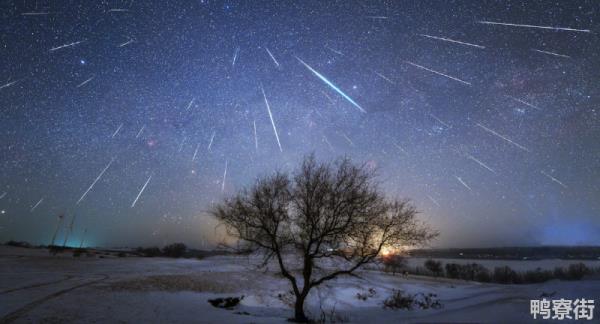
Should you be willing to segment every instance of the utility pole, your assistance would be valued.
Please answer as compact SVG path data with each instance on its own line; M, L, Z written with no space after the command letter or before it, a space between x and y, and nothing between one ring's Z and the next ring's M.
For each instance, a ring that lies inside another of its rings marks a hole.
M66 232L62 247L64 248L66 245L68 238L71 233L73 229L74 222L75 220L76 214L73 214L73 216L70 223L69 227L67 228L67 232Z
M80 249L82 249L84 243L86 232L87 234L87 228L85 228L83 233L79 248Z
M53 234L50 246L54 246L55 241L56 237L56 236L64 218L64 214L60 214L58 217L58 220L56 228L54 234Z

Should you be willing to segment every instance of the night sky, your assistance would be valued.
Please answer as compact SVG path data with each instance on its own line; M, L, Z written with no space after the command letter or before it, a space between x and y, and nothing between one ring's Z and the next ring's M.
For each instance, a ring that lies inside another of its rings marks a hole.
M425 219L442 233L434 245L444 247L510 245L600 244L600 2L594 1L171 1L0 1L0 240L14 239L49 244L60 214L65 214L64 226L76 215L68 245L78 245L86 228L86 246L132 246L184 242L193 247L206 247L223 238L207 211L213 204L274 170L293 170L305 154L314 152L321 161L346 155L377 170L383 188L390 197L410 198ZM62 243L65 228L60 230L57 241Z

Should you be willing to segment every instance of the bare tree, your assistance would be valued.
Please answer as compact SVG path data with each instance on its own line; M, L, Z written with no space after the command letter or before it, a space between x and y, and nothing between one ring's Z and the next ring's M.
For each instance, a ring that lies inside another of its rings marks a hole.
M349 275L362 266L376 260L382 249L423 244L438 234L416 220L416 209L405 201L388 200L376 183L374 174L365 167L352 164L348 158L338 160L331 164L318 163L312 154L305 158L300 168L291 175L281 172L259 179L252 187L242 190L234 197L226 199L212 210L212 214L226 226L228 233L253 248L265 252L264 264L275 258L282 275L290 281L296 299L294 320L302 322L309 321L304 311L304 302L312 288L341 275ZM296 258L285 258L291 254ZM334 259L339 261L325 263Z

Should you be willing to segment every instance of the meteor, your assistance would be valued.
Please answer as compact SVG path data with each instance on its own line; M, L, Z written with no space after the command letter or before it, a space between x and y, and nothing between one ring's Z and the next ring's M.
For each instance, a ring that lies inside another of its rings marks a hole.
M536 52L537 52L554 56L558 57L567 58L572 58L569 56L552 52L548 51L541 50L537 49L531 49Z
M506 141L523 150L527 152L530 152L527 148L519 144L500 134L484 126L479 123L476 125L488 132Z
M471 85L471 83L465 81L448 75L431 69L425 67L409 61L405 61L406 63L421 69L440 75L445 77L462 83L467 85Z
M132 208L134 207L141 195L150 181L152 176L149 176L148 180L147 180L143 186L135 199L132 204L131 207Z
M344 55L341 51L337 50L334 49L326 45L325 44L325 48L326 48L334 53L338 54L339 55L344 56Z
M216 135L216 131L214 131L211 137L210 142L207 149L208 149L209 152L212 152L211 149L215 135Z
M258 150L258 142L257 137L256 122L257 121L253 120L254 137L255 145L255 150Z
M84 198L93 187L96 183L102 176L111 165L114 162L115 158L113 157L109 163L107 165L100 173L90 186L83 194L80 198L76 203L77 206Z
M439 40L454 43L464 45L478 48L483 49L485 49L485 46L478 45L470 43L460 41L442 37L433 36L425 34L419 34L419 36L420 36L437 40Z
M472 189L463 181L461 177L455 176L456 179L465 187L469 190L472 191Z
M78 41L76 42L75 42L59 46L51 48L49 51L51 52L54 51L64 48L71 47L81 43L85 41Z
M554 182L558 183L560 185L565 188L568 188L565 184L560 181L552 176L548 174L542 170L541 173L542 174L550 179Z
M83 86L89 82L94 79L94 76L93 76L88 79L84 81L75 87L78 88L79 88Z
M281 66L280 65L269 49L266 46L265 48L266 50L269 55L274 62L277 67Z
M538 110L542 110L541 108L534 105L518 98L508 95L507 96L507 97L525 105Z
M193 104L195 100L195 96L189 103L186 108L186 111L190 109L190 108Z
M15 81L10 82L0 86L0 90L12 86L18 82L19 82L19 80L15 80Z
M407 151L399 145L397 143L393 143L393 145L397 148L403 153L408 155Z
M234 54L234 56L232 62L232 67L234 67L239 53L240 49L239 47L236 47Z
M266 96L263 86L261 84L261 89L268 112L270 119L274 132L280 151L281 152L283 152L280 141L275 123L271 112L269 103Z
M373 71L376 75L383 79L391 84L395 85L395 82L390 79L382 74L378 72L374 71Z
M328 140L326 136L324 135L323 134L323 139L326 144L327 144L330 149L330 150L334 151L334 149L330 142Z
M335 102L326 92L321 90L321 93L328 99L331 104L335 104Z
M478 21L478 23L482 24L495 25L499 25L517 27L531 28L544 29L559 31L563 31L584 32L589 33L592 32L588 29L577 29L565 27L542 26L534 25L523 24L505 23L501 22L485 21Z
M123 123L121 123L112 135L111 138L114 138L118 133L121 129L123 125Z
M467 157L472 160L474 161L484 168L495 174L497 173L491 168L484 163L477 159L471 155L467 154Z
M431 117L443 125L449 128L450 128L452 127L448 124L444 122L438 118L434 115L430 113L429 112L430 117Z
M181 142L179 147L178 152L181 152L183 148L184 144L186 141L187 137L184 137Z
M317 71L315 70L310 66L298 57L296 55L296 59L298 60L307 68L314 74L329 86L342 96L353 105L361 111L361 112L366 113L366 112L362 107L346 94L335 85Z
M433 203L439 207L440 205L436 200L429 195L426 196L433 202Z
M31 208L30 212L32 212L41 204L44 199L45 198L42 198Z
M130 44L130 43L134 42L134 39L127 37L128 39L129 40L125 42L120 44L120 45L117 46L119 47L123 47Z
M198 143L195 150L194 155L193 153L192 161L194 161L196 157L199 147L200 143Z
M39 16L52 14L49 12L25 12L27 13L23 13L20 15L25 16Z
M221 192L223 193L225 189L225 184L227 172L228 164L228 160L226 160L224 172L223 176Z
M136 138L140 138L139 137L142 133L145 127L145 125L143 125L140 129L136 136Z
M343 137L348 141L351 146L355 146L355 144L353 142L346 134L342 133L341 132L342 137Z

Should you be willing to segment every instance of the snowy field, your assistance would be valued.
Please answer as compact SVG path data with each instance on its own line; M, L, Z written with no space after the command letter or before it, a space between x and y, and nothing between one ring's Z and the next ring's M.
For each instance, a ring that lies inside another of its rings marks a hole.
M87 257L73 258L69 252L52 258L45 250L27 249L2 246L0 250L0 323L10 322L21 323L117 323L284 323L293 313L288 282L276 274L272 266L267 271L255 269L256 260L248 257L228 256L216 256L200 260L128 257L120 258L113 256L103 258ZM507 323L536 323L529 314L529 299L539 299L540 294L556 292L555 298L587 298L600 300L600 281L588 280L569 282L553 281L541 284L523 285L498 285L410 276L405 278L374 271L358 272L359 277L343 277L313 290L305 307L312 318L319 318L322 312L336 314L337 319L355 323L413 323L436 322ZM423 310L398 310L384 309L382 303L395 290L402 290L408 293L436 293L444 308ZM232 310L215 308L206 301L212 298L244 295L241 305ZM356 297L358 293L368 295L365 301ZM595 320L600 316L596 309ZM496 265L504 261L494 261Z

